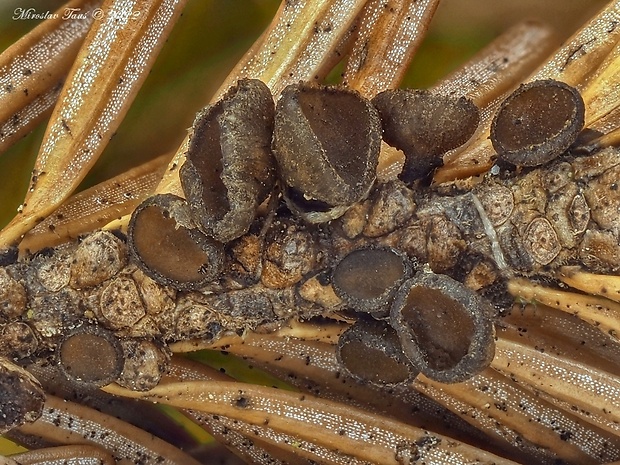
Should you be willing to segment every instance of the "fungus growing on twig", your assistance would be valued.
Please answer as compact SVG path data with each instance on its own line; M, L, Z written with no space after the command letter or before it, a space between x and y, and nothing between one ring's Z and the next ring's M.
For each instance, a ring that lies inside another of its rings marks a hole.
M119 339L110 331L98 326L81 327L69 335L61 342L58 352L59 367L66 376L77 383L90 387L98 387L108 384L116 379L121 373L123 365L124 355Z
M335 267L332 276L332 281L335 292L342 299L354 310L382 314L387 313L390 300L394 295L400 286L411 275L411 266L403 255L390 248L369 247L355 250L346 255Z
M177 289L192 289L199 288L211 281L218 275L223 265L223 245L196 229L190 217L189 208L184 200L171 194L152 196L143 202L133 213L128 230L128 242L130 253L134 260L143 271L160 284L168 285Z
M353 90L334 87L313 86L302 83L286 87L277 105L274 129L273 146L281 177L286 187L285 196L290 207L308 221L313 222L327 221L341 216L351 204L362 199L367 195L375 180L381 139L381 128L378 113L371 103Z
M443 165L442 155L448 151L464 144L475 132L480 120L479 110L472 101L464 97L457 98L436 94L426 90L407 89L387 90L377 95L372 101L379 111L383 127L383 139L390 145L405 152L405 163L399 178L408 184L415 180L427 177L436 168Z
M274 105L270 89L260 80L241 79L220 101L199 112L192 127L186 160L180 171L180 177L184 192L192 211L195 222L203 232L221 242L228 242L246 233L254 219L258 207L267 197L273 188L275 177L275 165L270 147L273 129Z
M405 384L413 380L418 373L408 361L404 355L396 331L385 322L374 320L358 320L355 324L345 331L338 340L337 353L338 361L348 374L361 383L367 383L379 387L385 387L400 384Z
M448 276L431 273L420 273L401 285L393 303L390 318L391 325L396 329L406 356L423 374L437 381L447 383L461 382L471 377L489 365L494 355L494 326L492 321L493 307L476 293Z
M491 140L500 160L518 166L537 166L552 160L568 149L575 141L584 125L585 106L580 93L574 88L562 82L549 79L523 84L502 103L491 124Z

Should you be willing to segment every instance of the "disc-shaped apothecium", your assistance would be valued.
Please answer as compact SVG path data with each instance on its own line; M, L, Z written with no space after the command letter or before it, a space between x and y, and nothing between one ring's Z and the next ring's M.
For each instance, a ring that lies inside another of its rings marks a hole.
M170 194L152 196L143 202L133 213L128 230L128 242L130 253L134 260L143 271L160 284L169 285L177 289L191 289L198 288L215 278L223 265L223 245L204 234L195 227L185 200Z
M336 266L333 272L332 281L335 292L341 298L354 310L363 312L380 313L386 312L390 301L399 287L411 275L411 267L406 257L390 248L381 248L370 247L355 250L346 255Z
M492 306L476 293L448 276L431 273L420 273L401 285L392 307L390 321L398 333L404 352L416 368L430 378L441 382L452 383L466 380L489 365L494 355L494 326L492 320L494 310Z
M377 111L371 103L355 91L339 87L326 87L300 83L285 88L277 104L273 141L274 154L277 160L280 175L285 185L285 196L290 207L308 221L321 222L339 217L352 204L364 198L370 190L375 180L381 139L381 127Z
M574 88L562 82L554 80L540 80L523 84L502 103L491 125L491 140L500 160L518 166L537 166L552 160L568 149L575 141L584 126L585 106L580 93Z
M405 385L414 379L418 372L409 362L404 355L396 332L387 322L369 319L360 319L340 336L338 343L337 356L340 363L347 373L359 382L366 383L379 387L386 387L400 384Z
M78 384L90 387L98 387L108 384L116 379L122 372L124 356L120 341L113 332L98 326L89 326L78 329L66 337L59 346L58 355L59 366L65 375Z
M197 226L206 234L221 242L228 242L246 233L255 217L257 208L272 191L275 179L275 164L270 147L273 128L274 104L270 89L260 80L242 79L216 103L199 112L192 127L186 159L180 171L181 183Z

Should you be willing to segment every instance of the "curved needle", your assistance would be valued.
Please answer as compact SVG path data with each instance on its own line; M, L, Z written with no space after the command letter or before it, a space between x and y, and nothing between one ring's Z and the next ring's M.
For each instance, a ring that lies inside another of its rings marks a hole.
M93 14L95 7L99 6L102 0L71 0L22 38L5 50L0 56L0 153L28 132L53 108L65 78L94 19ZM80 18L68 20L64 17L65 11L80 11Z
M0 249L16 244L27 231L57 208L73 191L97 159L116 130L147 74L175 21L181 12L186 0L151 0L133 1L107 0L97 15L102 17L95 22L89 33L63 89L49 124L33 171L31 184L18 214L0 234Z
M258 425L267 425L273 430L287 433L294 431L299 441L309 441L336 451L340 454L374 463L389 465L399 465L405 453L408 460L415 457L428 463L447 463L448 456L453 463L470 464L483 462L506 465L515 463L473 447L421 429L359 410L353 407L302 394L261 386L241 385L237 382L199 381L195 382L174 383L158 387L146 392L131 391L115 385L109 385L102 389L110 393L159 402L179 407L198 410Z

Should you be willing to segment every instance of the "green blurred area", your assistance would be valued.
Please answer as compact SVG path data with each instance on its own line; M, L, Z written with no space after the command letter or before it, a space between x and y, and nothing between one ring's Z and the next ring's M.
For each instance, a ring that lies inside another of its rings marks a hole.
M275 388L291 390L289 385L277 378L261 370L256 368L247 361L223 351L204 350L187 354L188 358L202 363L222 372L238 381L249 382L266 386L277 387Z

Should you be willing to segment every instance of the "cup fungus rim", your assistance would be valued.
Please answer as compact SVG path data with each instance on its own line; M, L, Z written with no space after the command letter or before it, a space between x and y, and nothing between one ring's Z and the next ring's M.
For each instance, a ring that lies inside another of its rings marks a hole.
M394 299L390 313L390 322L398 334L405 354L412 364L423 374L434 380L444 383L456 383L465 381L489 365L494 355L495 340L494 309L485 299L459 282L446 275L421 271L401 285ZM459 303L472 319L474 331L465 355L453 366L448 369L435 369L429 365L423 350L418 344L413 333L404 321L401 311L406 305L410 292L415 287L422 287L439 291L445 296ZM446 294L442 284L456 285L457 293Z

